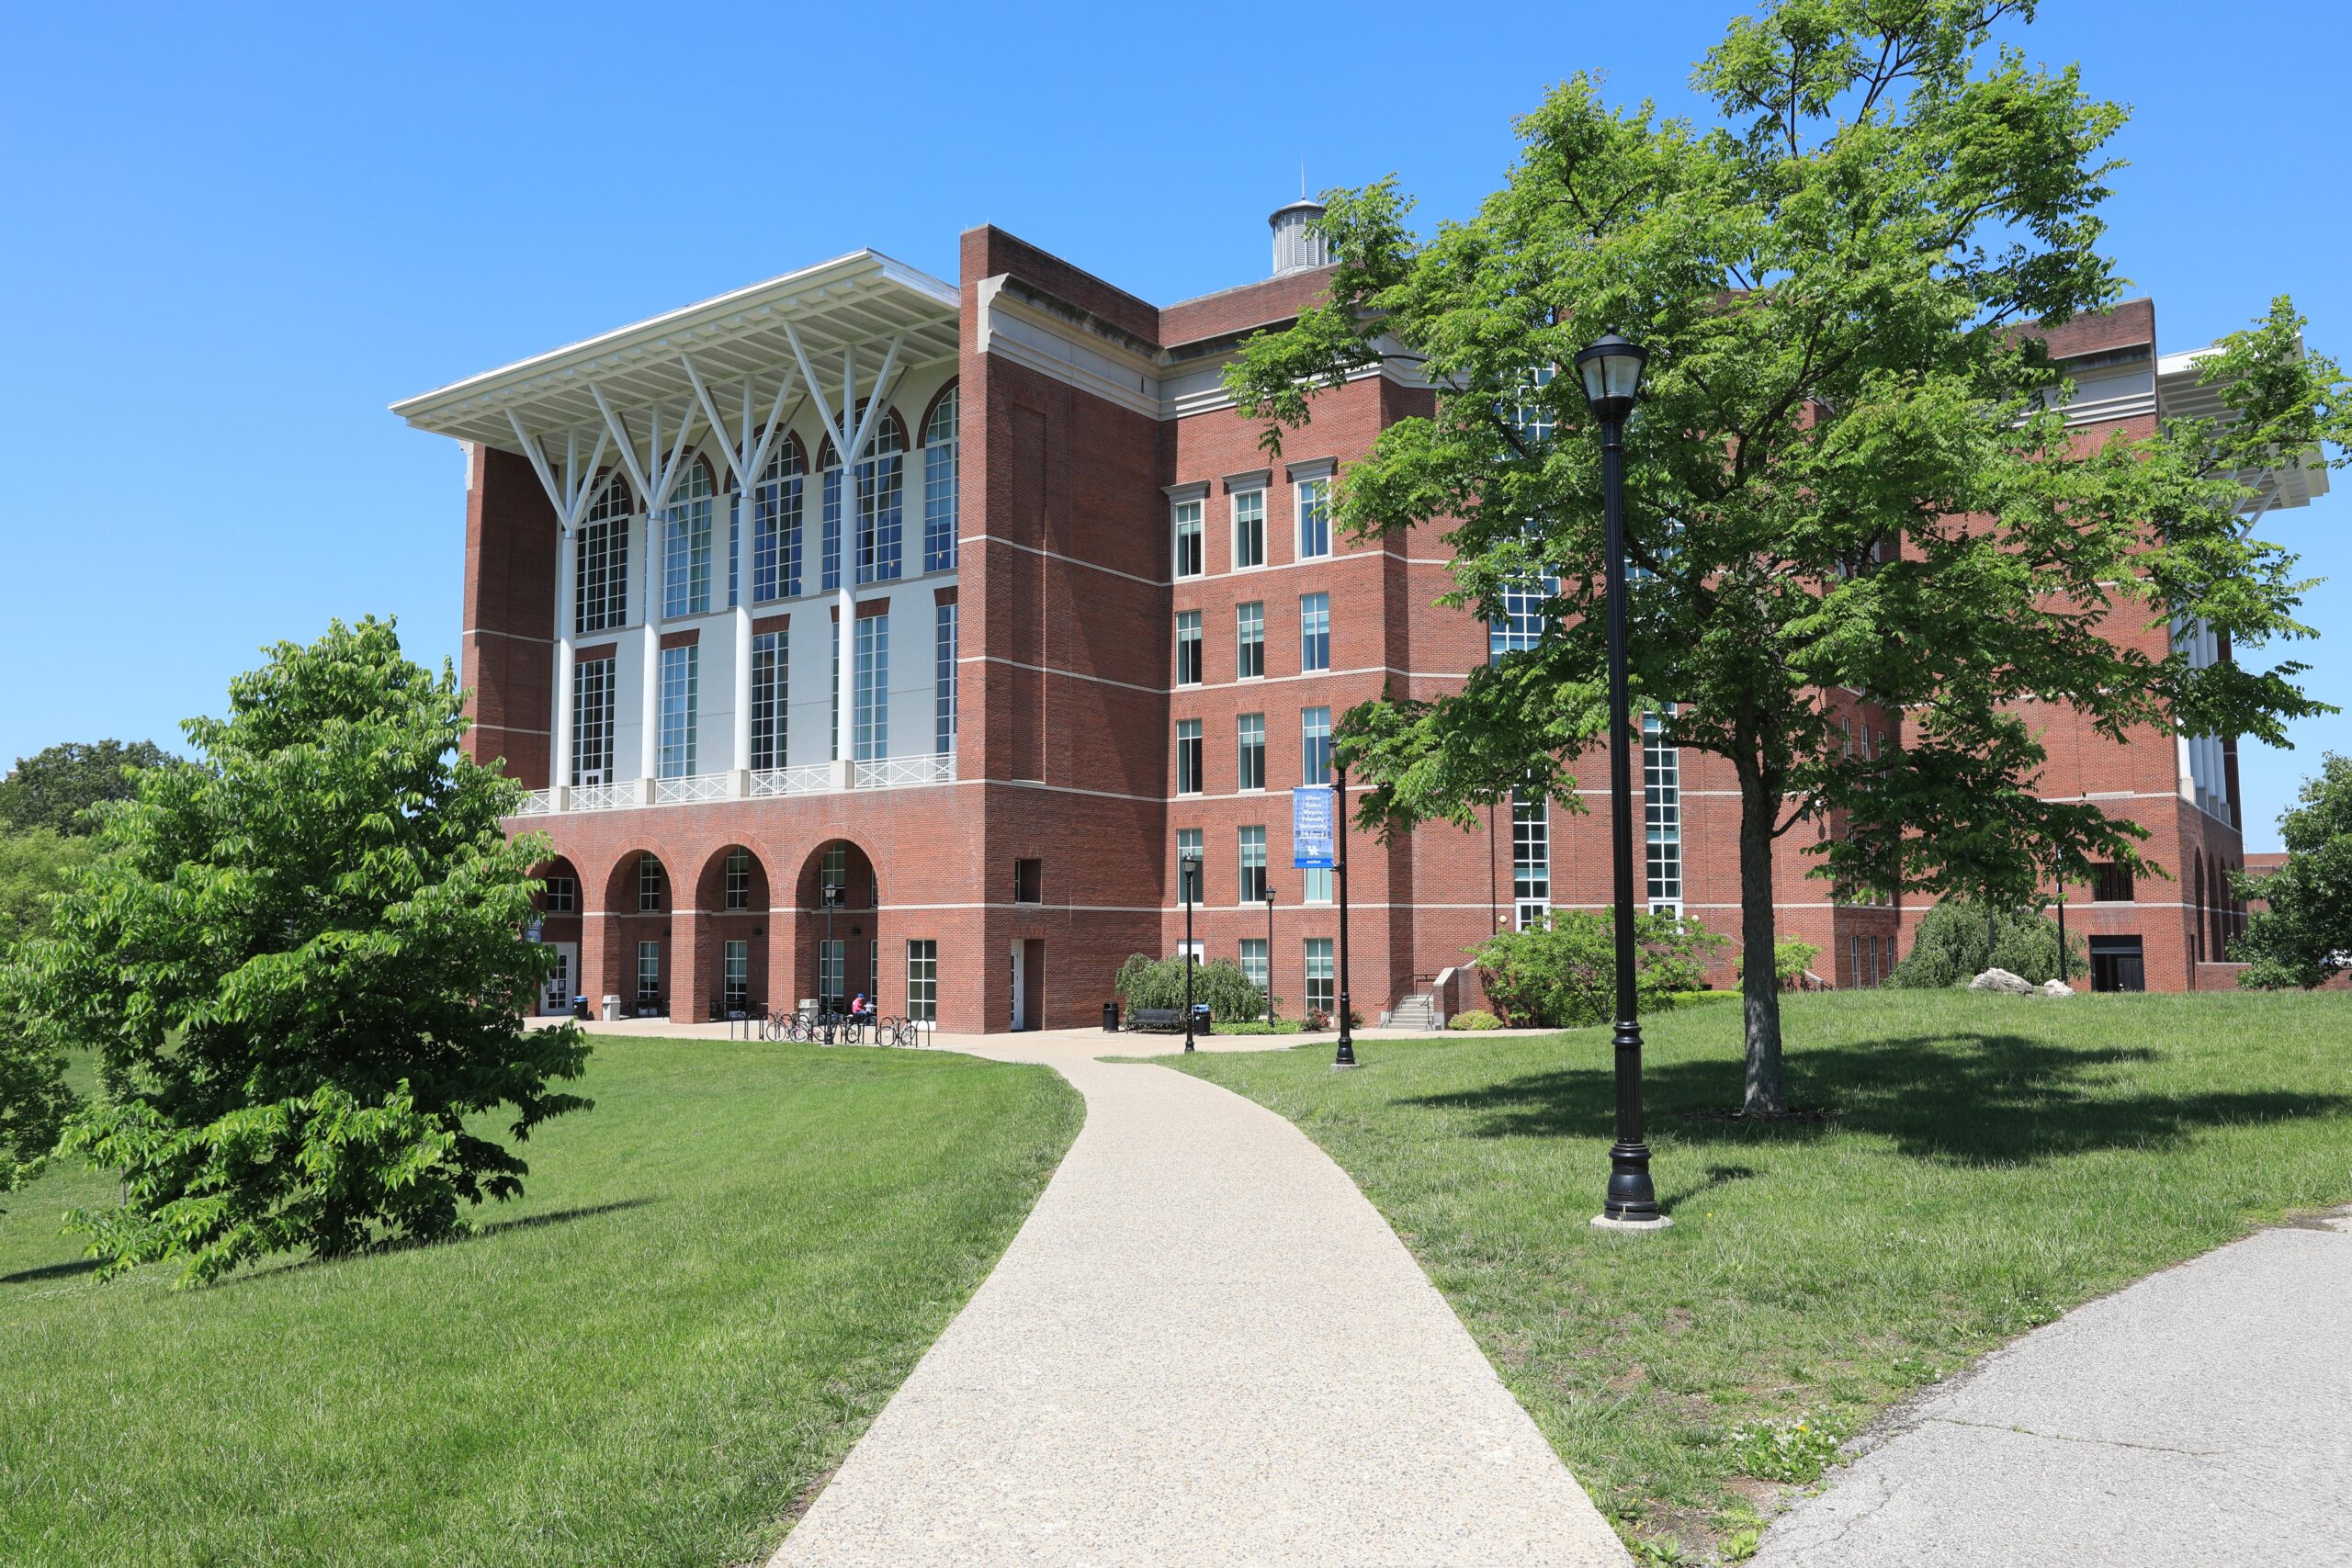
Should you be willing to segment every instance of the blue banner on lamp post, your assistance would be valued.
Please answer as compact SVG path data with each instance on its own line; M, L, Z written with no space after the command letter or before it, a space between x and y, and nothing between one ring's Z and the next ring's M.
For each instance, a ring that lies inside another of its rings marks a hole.
M1329 869L1335 865L1334 835L1334 791L1329 785L1307 785L1292 789L1293 807L1294 867Z

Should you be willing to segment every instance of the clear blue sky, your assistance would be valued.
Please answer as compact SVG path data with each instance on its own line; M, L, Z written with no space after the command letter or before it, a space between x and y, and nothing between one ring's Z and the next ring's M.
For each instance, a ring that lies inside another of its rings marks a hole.
M1399 173L1428 217L1467 213L1512 157L1509 118L1576 68L1605 68L1616 94L1689 107L1688 67L1720 33L1730 0L1607 6L545 6L29 7L17 13L0 77L0 303L13 369L0 378L0 530L11 584L0 620L0 761L61 739L178 738L177 719L222 706L225 682L272 639L314 637L331 615L394 613L415 656L454 654L460 605L461 467L453 444L407 430L384 411L392 399L865 244L952 278L958 230L993 221L1160 302L1263 276L1267 210L1297 191L1300 160L1316 187ZM2037 58L2082 61L2092 90L2132 104L2109 242L2175 350L2245 324L2276 291L2293 293L2318 345L2352 359L2352 234L2336 195L2352 131L2352 51L2338 6L2315 0L2104 4L2048 0L2024 43ZM2352 708L2352 475L2334 495L2272 525L2329 582L2308 600L2315 692ZM2250 848L2275 844L2271 821L2324 746L2352 752L2352 718L2301 726L2301 751L2245 757Z

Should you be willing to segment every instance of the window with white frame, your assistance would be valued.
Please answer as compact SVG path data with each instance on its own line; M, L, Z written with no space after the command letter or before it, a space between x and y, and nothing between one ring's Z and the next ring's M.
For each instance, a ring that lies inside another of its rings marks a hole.
M1204 678L1203 612L1193 610L1177 613L1175 639L1176 658L1175 684L1182 686L1201 684Z
M1268 940L1261 938L1243 938L1238 944L1238 964L1250 984L1263 995L1270 995Z
M1239 715L1237 721L1238 765L1238 789L1245 791L1257 791L1265 788L1265 764L1266 733L1263 713Z
M904 436L896 417L886 410L872 435L868 454L858 463L850 493L854 497L854 581L859 583L896 580L901 575L901 523ZM827 592L839 588L842 574L842 477L840 453L828 440L823 448L821 588ZM852 423L864 418L865 404L860 403Z
M957 563L957 489L959 471L958 426L959 391L953 384L938 399L925 423L922 439L924 455L924 572L953 570Z
M1325 671L1330 667L1330 626L1329 596L1328 592L1314 592L1302 595L1300 604L1301 670L1307 672Z
M1531 457L1540 453L1550 445L1555 426L1554 412L1541 394L1555 380L1555 369L1548 365L1524 369L1520 376L1519 394L1505 414Z
M1300 480L1295 487L1298 526L1298 557L1303 559L1325 557L1331 552L1329 479L1321 478Z
M723 908L736 913L751 909L752 875L752 859L747 849L737 847L729 852L723 867Z
M945 755L956 750L957 728L957 651L959 632L957 602L951 601L935 605L935 629L934 753Z
M1329 867L1301 868L1302 901L1308 904L1329 904L1334 901L1335 870Z
M1238 604L1236 609L1237 662L1237 679L1247 680L1262 678L1265 672L1264 614L1262 603L1252 602Z
M1204 764L1203 720L1195 719L1178 720L1176 730L1176 790L1179 795L1193 795L1203 792Z
M649 1003L658 998L661 991L661 942L657 940L640 940L638 945L638 976L637 991L640 1003Z
M1179 829L1176 837L1180 876L1177 896L1179 902L1201 903L1204 897L1203 881L1204 874L1203 829ZM1182 868L1189 860L1194 868L1187 876Z
M1329 784L1332 756L1332 732L1329 706L1303 708L1301 716L1301 734L1302 785Z
M848 852L846 845L837 843L828 847L820 863L820 889L842 889L842 900L846 902Z
M729 939L724 942L722 967L722 1005L729 1010L741 1010L748 1003L749 943L746 940Z
M662 540L662 615L667 618L704 613L711 609L713 486L708 468L698 459L688 458L657 525Z
M1174 502L1173 507L1173 575L1180 579L1200 577L1204 570L1204 502L1196 499Z
M638 861L638 908L639 912L660 912L663 907L663 874L661 863L656 857L646 853Z
M615 661L609 657L575 664L574 674L573 708L573 747L570 782L573 786L605 784L613 781L615 710Z
M626 623L629 524L634 505L626 481L615 474L592 502L575 536L575 633L587 633L618 626Z
M1242 826L1238 830L1239 898L1243 904L1256 904L1263 900L1268 876L1266 828L1262 825Z
M1233 564L1236 569L1261 568L1266 562L1265 534L1265 493L1261 489L1238 492L1230 499L1233 531Z
M1498 659L1510 652L1522 651L1538 646L1545 625L1544 604L1558 593L1558 579L1547 574L1537 581L1505 588L1503 595L1503 614L1490 625L1490 659Z
M1540 795L1532 799L1523 792L1514 792L1512 799L1514 914L1515 929L1523 931L1541 924L1549 912L1549 849L1548 801Z
M695 774L698 696L698 647L692 644L660 650L660 722L659 776L664 778L686 777Z
M752 757L749 765L757 771L785 767L788 752L788 637L783 631L757 634L752 637Z
M1333 938L1306 938L1304 943L1305 1001L1307 1009L1329 1015L1337 1006Z
M1655 712L1643 715L1645 807L1647 847L1647 895L1651 913L1679 913L1682 898L1682 863L1679 840L1679 749L1665 739L1660 715Z
M801 592L803 511L806 463L798 440L787 435L779 438L754 489L754 529L752 600L755 603L797 597Z
M932 1021L936 1020L938 964L936 941L933 939L912 939L907 942L907 984L906 996L907 1016L916 1021Z
M882 760L889 756L888 728L888 614L860 615L855 621L854 744L856 761Z

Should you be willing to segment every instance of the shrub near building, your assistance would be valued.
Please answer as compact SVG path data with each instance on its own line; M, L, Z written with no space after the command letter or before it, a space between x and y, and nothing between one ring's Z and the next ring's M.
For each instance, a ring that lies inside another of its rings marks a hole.
M1470 952L1487 997L1502 1018L1518 1026L1576 1027L1607 1021L1613 1006L1614 948L1610 917L1590 911L1558 911L1522 931L1499 932ZM1674 1007L1676 993L1704 989L1708 961L1725 941L1691 918L1644 913L1635 917L1636 977L1638 1005L1645 1014Z

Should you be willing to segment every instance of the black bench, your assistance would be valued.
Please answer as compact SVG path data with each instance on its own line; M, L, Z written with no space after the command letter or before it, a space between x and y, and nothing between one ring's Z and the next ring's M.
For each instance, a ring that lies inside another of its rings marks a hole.
M1128 1028L1136 1032L1182 1032L1184 1027L1184 1011L1181 1009L1137 1009L1129 1015ZM1208 1033L1209 1021L1206 1011L1203 1010L1196 1025L1197 1032Z

